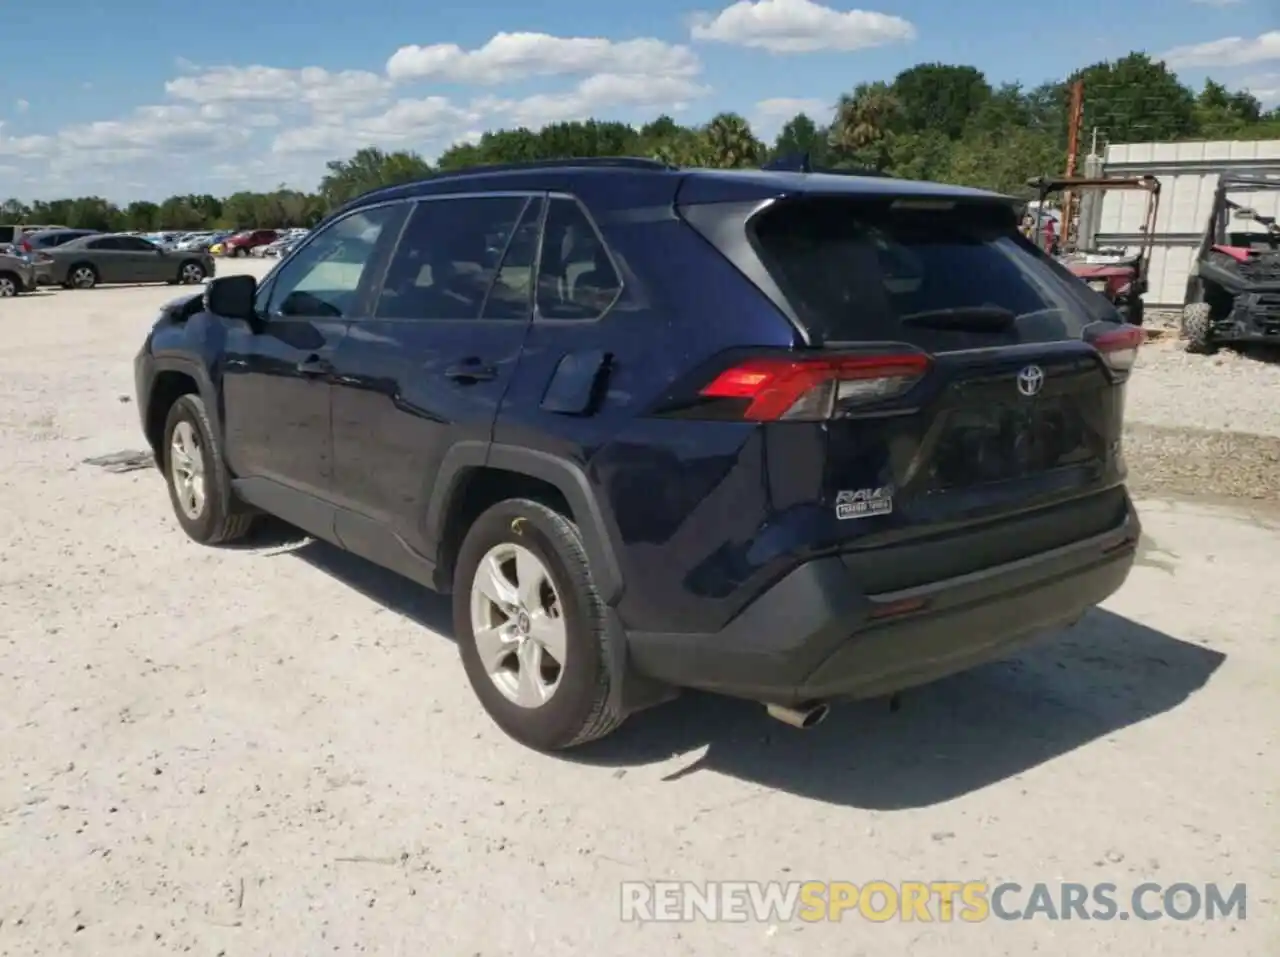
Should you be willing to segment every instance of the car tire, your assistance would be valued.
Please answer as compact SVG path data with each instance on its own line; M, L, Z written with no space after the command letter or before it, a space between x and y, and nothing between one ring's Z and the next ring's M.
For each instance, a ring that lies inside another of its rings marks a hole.
M1211 305L1206 302L1189 303L1184 307L1181 318L1180 336L1186 341L1186 351L1195 354L1210 354L1217 350L1212 340L1212 324Z
M18 296L23 289L23 285L17 276L11 273L5 272L0 272L0 298L9 298Z
M559 751L604 737L622 724L626 717L616 709L612 690L624 677L616 674L603 602L596 588L579 531L574 522L539 502L514 498L491 507L476 520L464 538L455 566L452 602L455 633L467 677L486 712L505 733L520 743L543 752ZM477 639L477 626L486 622L500 626L488 629L491 640ZM514 599L504 609L491 597L495 589ZM526 664L540 664L536 675ZM505 640L492 637L501 632Z
M88 263L77 263L68 268L67 279L64 285L69 289L78 289L85 290L94 288L99 280L97 269Z
M247 256L248 254L247 250L243 247L234 247L231 253L233 258L242 258Z
M245 537L251 530L257 516L236 500L230 484L230 476L202 399L195 394L185 394L176 400L168 412L160 454L174 512L182 528L190 538L202 544L213 545L228 543Z
M178 283L186 285L202 283L206 276L206 272L202 264L195 260L185 260L179 267L179 274Z

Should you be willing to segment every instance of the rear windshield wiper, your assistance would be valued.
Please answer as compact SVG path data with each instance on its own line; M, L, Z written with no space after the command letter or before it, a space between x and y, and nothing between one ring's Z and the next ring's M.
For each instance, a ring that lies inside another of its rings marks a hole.
M1009 309L993 306L976 306L922 311L901 316L899 320L903 325L950 330L1001 331L1010 327L1017 321L1017 315Z

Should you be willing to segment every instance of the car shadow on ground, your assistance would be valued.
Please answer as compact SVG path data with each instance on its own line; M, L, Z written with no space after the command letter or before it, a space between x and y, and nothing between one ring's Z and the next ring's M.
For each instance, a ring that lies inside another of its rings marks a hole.
M902 694L894 710L887 699L834 704L830 717L814 730L799 731L770 719L759 704L688 692L670 703L632 716L620 730L599 742L565 753L565 760L623 769L667 762L675 755L706 749L665 779L672 782L705 770L829 803L875 810L918 808L945 802L1009 778L1175 708L1207 683L1226 656L1102 609L1095 609L1073 628L1046 637L1015 658L982 667ZM288 552L393 611L448 638L453 636L449 599L326 543L310 541ZM466 680L459 665L456 680Z

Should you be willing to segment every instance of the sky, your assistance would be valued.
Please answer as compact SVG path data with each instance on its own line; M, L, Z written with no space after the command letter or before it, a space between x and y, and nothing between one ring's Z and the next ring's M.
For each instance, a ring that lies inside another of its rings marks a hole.
M240 189L315 188L327 162L366 146L416 150L431 160L452 143L475 139L486 129L595 117L641 123L666 111L684 122L700 122L725 109L745 115L766 139L800 109L825 122L837 97L860 82L885 79L918 62L974 64L994 83L1019 81L1029 86L1138 49L1163 59L1196 87L1209 75L1273 104L1280 102L1280 0L1073 0L1071 25L1045 15L1042 4L1019 0L866 0L744 0L698 7L699 0L556 0L545 5L509 0L263 0L257 3L184 4L171 0L61 0L54 6L23 1L5 12L0 57L0 196L26 199L98 194L119 202L193 192L225 195Z

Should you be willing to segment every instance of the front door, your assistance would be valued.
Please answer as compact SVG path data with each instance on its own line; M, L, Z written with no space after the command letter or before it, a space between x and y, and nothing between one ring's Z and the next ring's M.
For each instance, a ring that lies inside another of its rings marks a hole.
M387 268L385 279L370 314L354 321L337 351L334 396L334 500L348 510L350 532L344 533L340 513L339 536L351 549L368 553L371 536L389 536L430 559L435 543L422 541L422 525L437 470L446 451L461 441L489 442L500 403L515 371L532 313L533 275L543 202L542 196L504 194L491 196L424 199L416 203Z
M116 238L124 250L121 254L131 282L157 282L177 279L177 260L171 257L157 245L139 237L122 236Z
M331 530L312 527L329 513L332 470L331 397L334 355L346 334L350 318L363 312L383 246L393 241L404 209L400 206L385 206L353 214L328 225L277 270L259 292L260 331L235 323L227 337L223 378L226 452L230 468L246 488L246 497L258 504L269 498L272 512L318 535Z

